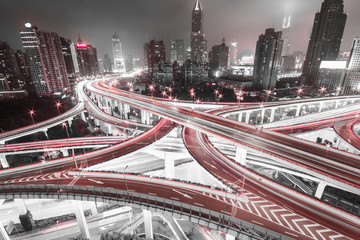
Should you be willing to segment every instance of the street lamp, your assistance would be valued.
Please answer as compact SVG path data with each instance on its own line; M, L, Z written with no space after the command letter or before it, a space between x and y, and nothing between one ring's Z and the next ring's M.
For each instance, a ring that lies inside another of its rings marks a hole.
M240 106L240 101L243 100L243 92L241 90L236 94L237 96L238 103Z
M340 86L336 88L336 96L338 96L342 88Z
M301 88L300 87L297 91L297 95L300 96L301 96L302 92L303 94L303 89Z
M63 122L61 125L63 126L61 127L66 129L67 137L69 140L69 135L67 127L68 127L66 123L67 122Z
M170 87L169 86L168 90L170 94L170 98L172 95L172 91L174 90Z
M219 90L217 89L214 91L215 95L215 102L217 99L217 97L219 93Z
M59 116L60 114L59 107L61 107L61 103L60 102L56 102L56 105Z
M194 103L195 92L194 94L194 89L192 89L194 88L190 89L190 94L192 98L192 99Z
M218 105L219 103L219 102L223 96L224 95L220 94L218 96Z
M30 114L33 124L35 124L33 116L35 113L35 111L34 110L30 110L29 114Z
M320 89L320 93L323 94L325 93L326 89L325 87L321 87Z
M167 95L166 90L163 90L162 93L163 97L165 98Z
M273 92L270 90L266 90L266 97L265 102L269 101L268 100L269 95Z
M155 86L151 85L150 84L149 89L151 93L152 98L153 97L153 93L154 87Z

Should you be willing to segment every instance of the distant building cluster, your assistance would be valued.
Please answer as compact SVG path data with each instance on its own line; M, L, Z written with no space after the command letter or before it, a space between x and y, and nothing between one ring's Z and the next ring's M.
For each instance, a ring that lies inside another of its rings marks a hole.
M347 16L344 10L343 0L323 0L320 11L315 14L312 31L306 54L300 51L289 53L290 45L289 37L291 26L291 17L287 15L284 19L282 29L268 28L258 38L254 55L238 55L238 44L236 40L231 41L229 47L226 43L225 38L217 45L212 46L208 52L208 45L203 28L204 21L202 6L200 0L195 0L191 18L190 46L185 46L183 39L172 39L169 44L170 50L169 59L166 58L166 47L164 41L152 39L144 44L144 58L138 59L129 54L124 56L119 35L115 32L111 38L112 48L112 55L105 54L100 60L95 47L79 39L75 42L60 36L56 33L43 31L29 23L25 24L25 29L20 32L24 51L13 51L6 42L0 42L0 91L25 91L29 93L35 93L39 96L55 94L71 88L77 77L111 73L130 73L140 68L145 71L147 79L164 86L185 87L194 83L208 82L221 77L243 81L248 81L248 86L254 89L270 91L277 88L299 87L320 88L329 92L335 92L347 94L356 94L360 89L360 37L355 38L351 50L348 54L339 53Z

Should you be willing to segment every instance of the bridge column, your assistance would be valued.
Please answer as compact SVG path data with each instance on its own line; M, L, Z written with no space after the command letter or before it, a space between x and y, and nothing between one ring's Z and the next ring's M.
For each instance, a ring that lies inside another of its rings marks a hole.
M263 124L265 115L265 108L262 107L261 110L261 124Z
M271 122L275 121L274 120L275 114L276 109L275 108L271 108L270 121Z
M9 236L3 225L0 223L0 240L10 240Z
M111 124L108 124L107 122L106 127L106 133L108 134L112 134L112 128Z
M43 131L45 135L47 138L48 139L49 139L47 131L49 129L47 129Z
M322 180L321 179L318 185L315 193L315 197L319 199L321 199L322 196L325 188L326 187L326 183Z
M250 116L250 112L248 111L244 114L246 114L245 119L245 123L248 124L249 124Z
M320 102L319 107L319 111L317 112L321 112L324 105L324 103L322 102Z
M84 111L80 113L81 118L85 123L86 121L85 112Z
M0 154L0 159L1 165L5 170L5 168L9 168L9 165L5 155L4 154Z
M242 112L239 112L238 117L238 121L241 122L242 122Z
M100 125L100 121L98 119L94 118L94 122L96 126L99 126Z
M66 120L68 121L68 125L70 129L72 124L72 119Z
M235 160L238 164L239 163L244 166L246 164L247 150L242 148L238 146L236 148L236 153Z
M69 155L68 150L66 149L62 149L61 151L64 157L70 156Z
M91 239L88 227L84 213L83 208L79 201L73 200L72 203L76 217L78 225L80 229L82 236L83 237L87 239Z
M300 115L301 105L300 104L298 105L297 106L295 117L298 117Z
M91 202L90 208L92 215L94 215L98 214L98 212L96 202Z
M335 102L335 109L337 109L339 105L339 102L341 101L337 100Z
M153 233L152 220L151 211L147 210L143 210L144 223L146 239L153 239Z

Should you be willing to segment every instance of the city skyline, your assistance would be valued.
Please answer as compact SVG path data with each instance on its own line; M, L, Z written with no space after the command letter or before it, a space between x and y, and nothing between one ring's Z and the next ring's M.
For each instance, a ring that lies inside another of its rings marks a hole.
M124 55L131 54L135 57L142 57L142 46L146 40L157 39L162 39L165 43L167 51L170 47L170 39L184 39L186 47L190 45L191 17L191 11L193 7L194 1L180 1L170 2L162 0L149 2L139 0L125 3L120 3L111 2L106 5L92 1L71 3L67 2L58 2L46 5L39 1L34 1L22 3L15 1L2 4L7 10L0 18L0 24L3 34L0 39L9 43L13 49L22 49L20 36L18 32L23 29L24 22L31 22L46 31L56 31L61 35L75 41L79 33L83 40L95 46L99 52L99 57L105 54L111 55L111 37L116 30L118 32L123 45ZM209 47L219 43L224 36L228 43L234 40L238 41L238 51L240 56L243 52L254 55L257 36L266 29L273 26L277 29L281 28L284 16L290 14L292 21L289 36L291 45L290 52L298 50L306 52L307 45L315 13L320 9L322 0L308 1L304 4L294 0L275 0L270 3L260 0L250 2L227 0L219 2L212 0L201 1L204 12L204 28L205 36L209 43ZM360 19L360 15L355 12L360 6L360 2L353 0L344 0L345 12L349 14L340 51L350 51L353 38L358 37L356 22ZM169 58L169 50L166 57Z

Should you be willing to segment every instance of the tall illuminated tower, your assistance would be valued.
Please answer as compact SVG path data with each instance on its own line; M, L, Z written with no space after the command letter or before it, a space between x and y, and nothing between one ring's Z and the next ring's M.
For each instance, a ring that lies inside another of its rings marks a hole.
M320 11L315 14L315 17L312 31L304 64L302 76L302 84L313 86L316 80L321 61L336 60L339 52L344 30L347 16L344 12L344 7L343 0L324 0Z
M201 0L196 0L192 13L191 44L191 59L192 61L201 62L203 63L207 61L207 42L204 38L203 27L203 14L202 7L200 1Z
M114 63L114 68L113 70L114 72L125 73L125 62L123 57L122 50L121 42L119 36L115 33L112 38L112 44Z

